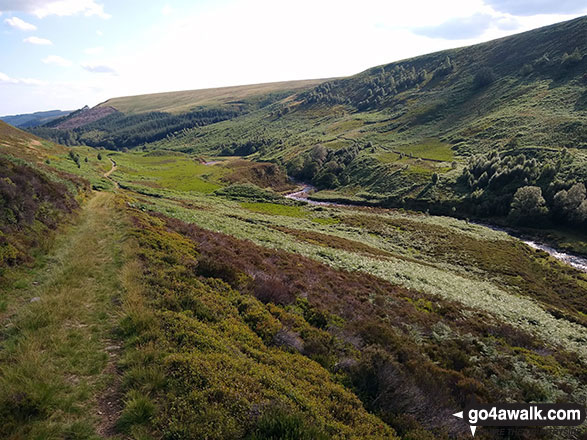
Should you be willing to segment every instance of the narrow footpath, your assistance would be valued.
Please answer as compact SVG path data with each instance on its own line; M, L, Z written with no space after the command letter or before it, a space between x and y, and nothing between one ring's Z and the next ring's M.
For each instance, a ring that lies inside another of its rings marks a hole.
M17 269L20 281L8 287L7 295L10 313L3 316L0 325L0 410L0 439L47 439L111 437L114 433L113 426L120 410L119 378L116 369L120 348L115 336L115 329L119 321L122 290L120 277L124 260L124 220L114 206L114 193L100 192L93 195L82 207L73 225L65 226L58 236L52 250L47 256L40 258L34 267Z

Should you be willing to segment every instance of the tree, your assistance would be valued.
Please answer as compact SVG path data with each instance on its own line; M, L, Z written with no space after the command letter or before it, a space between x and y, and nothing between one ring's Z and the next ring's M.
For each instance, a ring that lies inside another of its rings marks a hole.
M541 188L536 186L526 186L518 189L514 195L510 207L509 217L514 223L523 224L529 224L539 222L548 214L548 210L544 197L543 199Z
M315 184L320 188L325 188L330 189L338 187L340 184L337 177L333 173L329 172L327 172L314 181Z
M79 169L80 167L80 158L78 154L77 154L72 150L69 151L69 156L71 160L73 160L76 164Z
M570 222L577 223L581 223L587 220L587 189L583 183L575 183L568 191L562 190L556 193L554 197L554 205L557 210L557 213L561 214L564 219Z
M328 153L327 149L322 145L318 145L314 146L312 150L312 158L316 161L321 163L319 164L322 164L326 158Z
M287 168L287 173L291 176L297 176L301 174L304 167L304 163L303 159L300 154L288 163Z
M102 160L102 156L100 152L99 154L98 152L97 159L101 161Z
M433 173L431 180L433 185L436 185L438 183L439 177L438 173Z

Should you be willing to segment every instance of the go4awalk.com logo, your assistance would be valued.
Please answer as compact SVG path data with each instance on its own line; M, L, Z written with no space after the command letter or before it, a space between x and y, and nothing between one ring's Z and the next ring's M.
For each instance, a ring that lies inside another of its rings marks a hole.
M530 427L561 426L568 427L581 425L585 420L586 415L584 406L576 404L532 404L517 403L513 404L473 404L467 407L463 411L453 414L456 417L463 419L470 427L473 437L477 428L482 426L501 427Z

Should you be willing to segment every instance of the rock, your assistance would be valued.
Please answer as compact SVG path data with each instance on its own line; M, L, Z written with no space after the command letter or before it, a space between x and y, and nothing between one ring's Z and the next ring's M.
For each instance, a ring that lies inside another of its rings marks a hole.
M30 301L31 303L41 301L41 298L39 297L32 297Z

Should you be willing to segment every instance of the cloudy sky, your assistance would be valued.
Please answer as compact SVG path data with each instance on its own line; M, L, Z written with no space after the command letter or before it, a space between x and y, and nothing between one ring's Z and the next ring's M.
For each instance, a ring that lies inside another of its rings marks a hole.
M477 43L587 14L587 3L583 0L414 0L410 1L366 0L351 2L331 0L297 0L291 3L268 0L0 0L0 115L55 109L69 110L95 104L115 96L297 79L320 78L350 75L379 64L443 49Z

